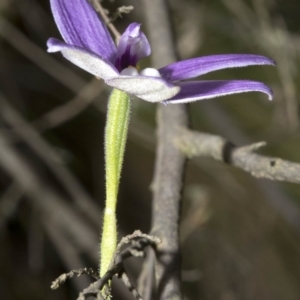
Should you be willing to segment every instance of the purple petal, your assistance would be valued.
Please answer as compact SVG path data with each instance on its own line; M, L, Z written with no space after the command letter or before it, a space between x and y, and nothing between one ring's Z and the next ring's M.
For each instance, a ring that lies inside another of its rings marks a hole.
M48 52L61 52L63 56L74 64L88 72L94 75L103 79L107 79L118 76L119 74L115 68L110 62L103 58L93 53L81 48L69 45L56 39L52 38L47 41Z
M115 64L119 71L120 71L129 66L136 66L137 62L141 59L150 55L151 49L148 41L145 35L140 29L141 24L135 23L131 23L122 35L120 39L117 51L117 59Z
M267 94L270 100L272 100L273 94L271 89L263 83L255 81L243 80L233 80L225 81L222 80L218 81L203 81L185 82L178 84L181 88L180 92L170 100L164 101L167 103L186 103L195 101L200 100L209 99L221 96L247 92L261 92Z
M115 62L116 54L116 47L103 21L98 18L97 14L91 5L87 0L50 0L52 11L55 21L62 36L66 43L71 45L80 47L95 53L113 63Z
M113 87L134 95L144 100L152 102L160 102L170 98L177 94L179 92L180 88L171 84L160 78L155 77L137 76L118 76L120 77L113 78L106 80L107 84Z
M200 57L182 61L176 62L162 68L159 71L163 78L169 81L183 80L192 78L214 71L229 68L242 67L254 65L275 65L275 62L273 60L263 56L247 54L230 54L226 55L216 55Z

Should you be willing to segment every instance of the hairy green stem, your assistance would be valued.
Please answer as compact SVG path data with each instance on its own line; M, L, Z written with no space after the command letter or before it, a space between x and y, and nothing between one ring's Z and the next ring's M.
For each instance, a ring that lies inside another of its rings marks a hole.
M130 96L126 93L116 89L114 89L109 99L108 107L107 120L105 131L105 151L106 173L106 206L104 212L103 228L101 244L100 261L100 277L102 277L107 271L117 245L117 231L116 208L120 177L124 154L128 128L130 112Z

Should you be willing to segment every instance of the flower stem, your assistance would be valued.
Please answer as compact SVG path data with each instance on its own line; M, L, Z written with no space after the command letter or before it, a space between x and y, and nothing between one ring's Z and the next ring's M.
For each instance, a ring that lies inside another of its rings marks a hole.
M126 93L115 88L110 96L108 106L107 121L105 131L105 151L106 173L106 206L104 212L103 228L100 253L100 277L102 277L107 271L117 245L117 231L116 208L119 185L120 177L122 166L128 129L130 110L130 96Z

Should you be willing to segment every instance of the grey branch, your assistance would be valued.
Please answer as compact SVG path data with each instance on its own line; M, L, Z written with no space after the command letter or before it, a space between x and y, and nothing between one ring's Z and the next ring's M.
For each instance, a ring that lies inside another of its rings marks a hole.
M182 127L187 127L188 119L185 106L181 105L167 106L159 105L157 114L158 130L157 153L155 165L155 172L153 182L153 193L152 224L151 233L162 238L162 242L156 249L156 261L155 278L157 290L157 295L150 296L150 299L182 299L181 280L181 264L179 234L179 228L182 184L185 167L185 158L173 142L174 137L178 135L178 130ZM161 0L144 0L143 7L149 32L150 45L153 45L152 60L154 67L160 67L177 60L172 34L167 6L167 1ZM142 294L147 294L147 290L153 289L149 286L145 286L146 283L140 282L139 285L145 292ZM148 267L145 265L144 270Z
M266 143L264 142L255 143L247 146L239 147L234 146L232 143L219 136L197 132L186 129L184 129L176 139L176 143L183 153L188 157L206 156L217 160L226 162L247 172L258 178L265 178L273 180L284 181L300 184L300 164L298 163L290 162L279 158L266 156L255 153L253 152L266 145Z

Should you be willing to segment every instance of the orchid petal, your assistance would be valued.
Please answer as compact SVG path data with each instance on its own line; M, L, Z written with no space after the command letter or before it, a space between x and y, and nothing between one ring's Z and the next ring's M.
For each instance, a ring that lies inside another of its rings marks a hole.
M74 64L88 72L92 74L105 80L111 78L115 77L119 75L118 71L115 68L110 62L103 58L93 53L81 48L69 45L56 39L52 38L47 41L48 52L61 52L63 56Z
M170 98L174 96L179 92L180 88L171 84L167 82L161 78L154 77L138 76L118 76L120 77L113 78L106 80L107 84L113 87L134 95L144 100L152 102L160 102Z
M140 30L141 24L135 23L131 23L122 35L120 39L117 51L117 55L116 66L119 71L130 66L136 66L137 62L141 59L150 55L151 49L148 41L144 33Z
M202 81L184 82L179 84L181 89L179 93L175 96L169 100L165 101L167 103L186 103L190 102L218 97L228 95L247 92L261 92L267 94L270 100L272 100L273 94L271 89L263 83L255 81L243 80L221 80L217 81Z
M162 68L158 70L164 79L172 81L183 80L193 78L210 72L229 68L242 67L254 65L275 65L275 62L273 60L263 56L258 55L244 54L230 54L226 55L215 55L200 57L182 61L176 62Z
M99 19L96 12L88 1L89 0L50 0L53 15L56 23L61 34L66 43L68 44L86 49L99 55L105 59L113 63L115 62L116 54L116 47L103 21Z

